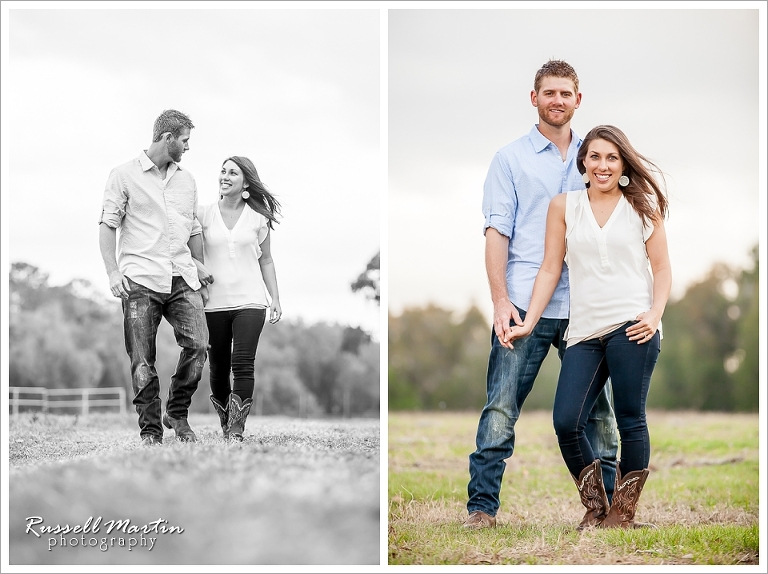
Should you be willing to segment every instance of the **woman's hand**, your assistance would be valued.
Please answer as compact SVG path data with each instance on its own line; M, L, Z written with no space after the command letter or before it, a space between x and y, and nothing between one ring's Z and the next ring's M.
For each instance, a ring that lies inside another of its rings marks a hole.
M637 341L638 344L646 343L651 340L657 330L661 317L650 310L635 317L638 322L626 329L627 337L632 341Z
M513 348L506 343L506 336L509 330L510 320L516 324L522 324L519 313L514 305L505 298L498 302L494 303L494 327L495 333L500 343L507 348Z
M513 342L516 340L528 336L533 331L533 326L527 325L524 321L522 325L513 325L508 329L506 331L502 344L510 349L514 349Z
M273 324L278 322L280 319L282 314L282 310L279 301L273 300L270 306L269 311L269 322Z
M201 295L203 302L203 306L205 307L206 306L209 299L209 294L208 289L206 285L204 285L198 290Z
M193 260L197 268L198 278L202 285L205 286L214 282L214 278L212 274L207 269L203 263L198 260L193 258Z

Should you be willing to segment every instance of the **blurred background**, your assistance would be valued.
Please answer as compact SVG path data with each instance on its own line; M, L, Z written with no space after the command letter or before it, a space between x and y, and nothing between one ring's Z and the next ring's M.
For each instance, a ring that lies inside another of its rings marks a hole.
M2 168L3 265L9 282L2 292L8 303L9 345L9 386L59 388L124 387L132 399L119 300L112 298L98 244L98 225L104 187L111 169L138 156L151 142L154 119L166 108L187 112L195 125L181 165L195 176L200 204L216 202L220 167L229 155L243 155L252 159L263 181L283 205L281 219L271 237L284 315L277 325L266 324L256 356L256 414L379 416L380 360L379 254L381 209L379 9L255 9L252 3L233 3L221 8L204 3L191 10L168 5L95 3L94 8L63 4L8 9L2 72ZM163 397L180 352L165 320L158 337L158 365ZM208 365L191 409L208 411Z
M765 93L760 79L765 63L765 19L753 2L745 9L717 3L704 10L682 4L632 3L552 3L535 10L504 5L509 9L389 10L389 180L387 293L389 409L480 410L485 402L485 378L493 313L484 264L482 189L489 164L498 149L527 133L539 119L529 99L536 71L550 59L563 59L575 67L583 98L570 126L581 138L596 124L614 124L625 132L635 147L665 171L670 201L667 231L673 274L673 294L663 319L664 337L648 400L648 408L757 411L759 403L759 288L759 264L764 258L765 224ZM553 348L526 403L526 409L551 409L560 364Z

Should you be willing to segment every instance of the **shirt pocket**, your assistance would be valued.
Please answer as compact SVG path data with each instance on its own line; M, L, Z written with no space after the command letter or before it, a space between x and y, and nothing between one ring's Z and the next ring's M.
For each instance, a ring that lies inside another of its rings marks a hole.
M194 194L190 191L166 191L165 196L165 200L169 223L172 225L181 227L189 232L192 229L194 201Z

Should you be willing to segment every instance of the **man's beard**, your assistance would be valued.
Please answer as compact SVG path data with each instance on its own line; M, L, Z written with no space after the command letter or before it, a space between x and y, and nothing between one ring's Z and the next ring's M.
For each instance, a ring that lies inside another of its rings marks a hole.
M561 116L559 120L553 119L548 113L548 109L541 110L540 108L539 113L540 119L549 125L555 127L559 127L565 125L570 122L574 114L575 109L568 110Z
M180 162L183 152L183 148L176 143L177 142L173 142L167 145L167 149L168 153L174 162Z

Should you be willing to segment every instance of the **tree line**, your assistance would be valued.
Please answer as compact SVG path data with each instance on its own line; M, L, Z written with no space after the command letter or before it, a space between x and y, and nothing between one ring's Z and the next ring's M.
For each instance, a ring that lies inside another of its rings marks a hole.
M714 265L704 279L690 286L682 298L668 304L662 320L663 336L659 358L652 380L647 404L648 408L738 412L757 412L759 405L759 275L758 249L756 245L751 252L752 269L736 269L722 263ZM435 305L406 309L399 315L388 315L388 404L390 410L480 410L485 402L485 378L492 326L475 305L462 315ZM559 361L554 347L549 353L526 404L526 409L551 409L559 371Z
M121 302L100 296L87 280L77 279L63 286L50 286L46 272L20 261L11 265L9 285L9 386L54 388L123 387L132 398L129 362L124 344ZM308 325L300 321L281 321L276 324L266 324L261 336L255 362L255 402L261 415L277 414L311 416L379 416L380 390L380 345L361 329L337 324L318 323ZM165 397L179 354L171 327L162 320L157 339L157 369L161 385L161 397ZM207 363L191 407L192 412L209 412L209 372Z

